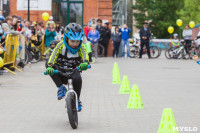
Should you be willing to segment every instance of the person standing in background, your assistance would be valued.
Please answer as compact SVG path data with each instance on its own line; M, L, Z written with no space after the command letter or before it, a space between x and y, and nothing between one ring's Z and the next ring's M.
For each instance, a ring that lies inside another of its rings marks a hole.
M97 26L93 24L90 31L89 30L88 37L89 41L92 43L93 47L93 52L94 50L93 57L95 57L96 60L98 57L97 48L98 50L98 41L100 37L100 35L98 31L98 30L95 29L96 27Z
M191 46L192 40L192 31L193 30L189 29L189 25L187 24L185 28L185 31L184 29L182 35L186 44L185 46L187 54L188 52L189 54L189 50Z
M102 42L103 47L104 45L105 52L104 53L104 57L107 57L107 52L109 41L111 37L111 30L109 28L109 23L108 22L106 23L105 24L104 30L102 38L103 39Z
M129 40L128 42L129 37L129 33L131 32L127 25L125 24L124 23L123 28L121 28L120 27L119 32L121 32L122 46L122 58L126 57L125 56L125 45L127 49L127 58L130 58L129 51Z
M149 44L150 39L151 35L151 32L149 28L148 27L148 23L146 22L143 23L143 28L140 29L140 34L141 42L141 46L139 58L142 58L144 44L146 46L147 50L148 58L150 59L151 58Z
M113 50L113 56L114 58L116 54L116 57L118 57L120 42L121 44L121 33L119 31L119 27L115 27L115 31L112 33L111 38L112 36Z
M53 23L50 23L48 27L45 32L45 45L46 49L50 48L50 42L54 40L55 40L56 33L55 28Z
M60 22L56 22L56 26L55 29L56 33L55 40L60 41L61 41L61 37L62 33L61 28L61 23Z
M102 38L104 31L104 29L102 25L102 20L100 19L98 19L97 22L96 30L99 32L100 36L99 43L102 43Z
M90 28L87 24L84 24L84 32L87 39L88 35L88 34L91 29Z

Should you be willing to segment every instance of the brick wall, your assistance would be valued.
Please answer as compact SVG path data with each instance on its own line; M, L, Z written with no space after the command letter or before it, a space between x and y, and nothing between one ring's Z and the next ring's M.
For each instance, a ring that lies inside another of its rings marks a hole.
M103 19L108 20L110 29L112 28L112 0L99 0L99 7L98 14L99 18ZM111 39L108 46L108 56L112 56L113 46Z

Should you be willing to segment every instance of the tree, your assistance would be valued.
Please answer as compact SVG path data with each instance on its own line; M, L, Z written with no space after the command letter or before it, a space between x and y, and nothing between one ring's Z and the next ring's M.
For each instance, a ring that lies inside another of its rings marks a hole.
M184 0L184 8L182 9L178 12L177 12L180 16L180 17L183 21L184 25L188 24L190 21L194 21L196 24L199 23L200 23L200 9L199 4L200 6L200 0ZM183 26L182 28L184 28Z
M137 23L136 27L139 28L141 28L144 21L148 21L149 22L149 26L151 30L155 37L160 38L169 38L169 34L167 31L167 30L169 26L173 26L175 28L175 32L179 31L178 30L178 28L176 25L176 21L179 17L177 13L183 6L184 1L176 0L136 0L136 4L132 6L134 10L137 10L137 12L133 14Z

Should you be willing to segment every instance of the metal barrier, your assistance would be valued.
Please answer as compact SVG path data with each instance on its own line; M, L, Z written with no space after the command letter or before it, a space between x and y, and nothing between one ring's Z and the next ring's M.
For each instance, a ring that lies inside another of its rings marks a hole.
M10 68L13 68L21 72L21 70L16 67L15 66L15 62L18 46L19 48L18 36L13 36L15 35L8 34L5 41L5 46L6 52L4 53L4 57L3 61L4 61L4 67L2 67L6 70L15 75L17 74L15 73L9 69ZM6 66L8 65L9 65L9 67L8 69L7 67L5 67Z
M46 50L45 45L44 38L44 34L42 38L42 42L41 45L39 47L41 50L42 54L44 54Z
M14 69L15 69L21 72L23 72L22 71L14 65L18 63L18 59L21 60L25 60L25 56L26 42L25 36L21 34L17 36L15 36L11 34L7 34L6 39L4 43L5 43L5 48L6 52L4 52L3 63L4 61L3 66L2 68L15 75L17 74L11 70ZM39 45L39 49L41 49L42 54L44 54L46 50L44 36L43 34L42 41L42 42L40 46Z

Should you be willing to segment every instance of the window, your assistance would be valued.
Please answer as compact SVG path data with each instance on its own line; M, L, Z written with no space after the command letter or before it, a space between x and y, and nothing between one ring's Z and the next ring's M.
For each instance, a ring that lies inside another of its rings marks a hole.
M79 23L77 24L83 25L83 0L53 0L52 8L52 12L54 19L54 21L58 21L62 23L63 26L65 26L70 23L74 22L75 23Z

